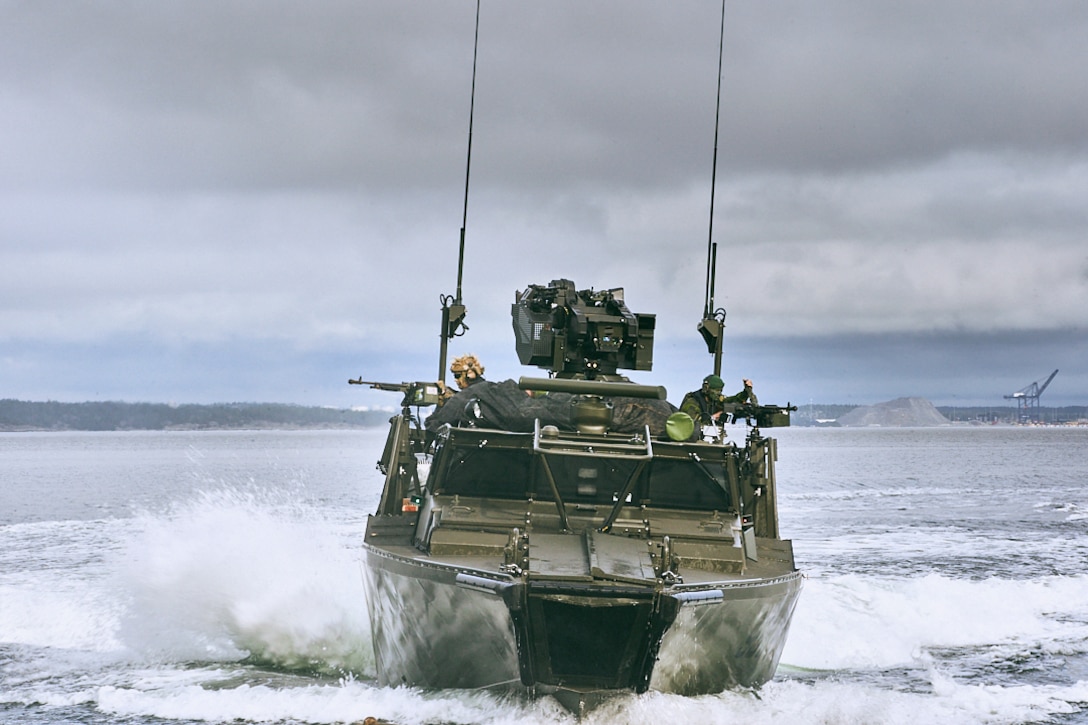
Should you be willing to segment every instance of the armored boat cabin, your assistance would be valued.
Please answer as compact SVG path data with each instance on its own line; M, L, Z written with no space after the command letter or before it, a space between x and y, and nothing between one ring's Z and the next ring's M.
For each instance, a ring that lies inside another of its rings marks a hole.
M639 580L685 576L679 572L745 573L763 558L792 562L789 542L779 541L774 482L775 441L752 429L744 446L672 441L666 436L653 436L649 426L636 433L590 432L563 429L534 419L530 433L483 427L441 427L432 443L433 456L423 455L418 445L403 445L397 460L383 462L390 479L378 514L390 517L381 539L399 529L401 543L438 557L470 557L477 565L534 571L534 562L527 559L526 537L548 534L608 534L647 541L637 564ZM624 383L611 383L623 392Z

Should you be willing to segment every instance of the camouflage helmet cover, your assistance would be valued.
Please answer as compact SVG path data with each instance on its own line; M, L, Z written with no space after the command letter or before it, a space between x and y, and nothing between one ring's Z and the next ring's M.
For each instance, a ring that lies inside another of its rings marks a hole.
M472 354L466 354L454 359L450 367L451 372L456 376L463 374L470 379L481 378L484 372L484 367L476 356Z

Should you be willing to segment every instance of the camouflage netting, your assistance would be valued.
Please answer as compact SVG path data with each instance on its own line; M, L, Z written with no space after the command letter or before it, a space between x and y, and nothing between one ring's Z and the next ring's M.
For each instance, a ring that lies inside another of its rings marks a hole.
M576 396L566 393L553 392L546 395L530 396L511 379L500 383L481 381L456 394L426 420L426 428L433 433L446 423L456 427L468 424L474 418L467 412L473 400L478 403L482 419L474 423L478 426L518 432L533 432L535 419L540 419L541 426L553 425L563 430L575 430L571 420L571 406ZM653 437L664 437L666 419L678 410L667 401L613 396L613 422L610 430L619 433L642 433L648 425Z

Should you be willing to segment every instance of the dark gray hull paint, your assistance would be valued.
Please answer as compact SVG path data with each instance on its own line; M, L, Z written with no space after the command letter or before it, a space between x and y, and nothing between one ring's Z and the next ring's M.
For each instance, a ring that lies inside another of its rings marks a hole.
M515 633L509 609L502 597L456 585L457 570L438 566L422 566L409 560L368 547L365 580L379 683L383 686L406 685L437 689L493 687L520 682Z
M523 622L520 629L514 619L528 616L519 606L526 583L489 572L475 571L398 555L368 545L365 578L379 682L384 686L406 685L439 689L446 688L535 687L528 658L519 658L519 633L532 629ZM649 690L688 695L711 694L735 687L758 687L774 676L802 584L802 575L796 571L773 579L718 582L696 588L672 587L667 595L678 599L675 618L659 639L659 650L649 678ZM546 693L557 686L545 684L535 689ZM603 690L575 685L572 691Z
M682 606L675 620L662 639L650 686L654 690L685 695L710 694L734 687L758 687L773 678L786 640L790 623L802 586L802 576L799 571L780 578L720 586L723 598L715 603Z

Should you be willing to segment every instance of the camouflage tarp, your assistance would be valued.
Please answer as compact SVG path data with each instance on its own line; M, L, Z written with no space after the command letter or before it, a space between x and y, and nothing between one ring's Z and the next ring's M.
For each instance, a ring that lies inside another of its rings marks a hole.
M513 379L498 383L481 381L456 394L426 420L426 428L433 433L446 423L457 428L472 421L477 426L519 432L533 432L535 419L539 419L542 426L553 425L563 430L574 430L571 418L571 406L576 396L566 393L555 392L544 395L529 396ZM677 409L666 401L624 397L612 397L613 409L613 422L610 430L621 433L640 433L649 425L652 437L665 436L665 421ZM480 416L477 420L470 411L473 403L479 406Z

